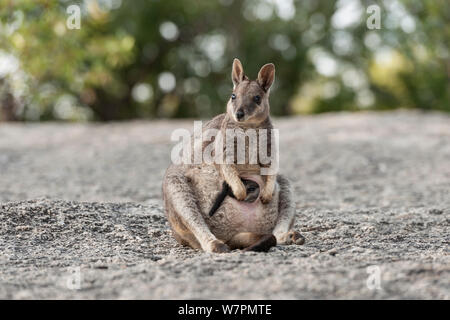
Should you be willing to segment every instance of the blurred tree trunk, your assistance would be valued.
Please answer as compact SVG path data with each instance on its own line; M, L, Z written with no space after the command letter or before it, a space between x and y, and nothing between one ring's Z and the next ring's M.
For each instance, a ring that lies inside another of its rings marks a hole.
M14 96L10 93L9 86L4 80L0 80L0 88L2 88L2 90L0 90L0 121L13 121L17 120L17 117L15 112L16 110L16 105L15 101Z

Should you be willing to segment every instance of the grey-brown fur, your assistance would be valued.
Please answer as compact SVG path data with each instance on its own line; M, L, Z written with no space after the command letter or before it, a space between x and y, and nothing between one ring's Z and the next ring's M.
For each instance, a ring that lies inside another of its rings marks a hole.
M284 176L279 174L262 178L259 174L259 165L238 165L230 164L218 165L202 163L197 165L191 164L172 165L167 169L163 183L163 195L166 214L176 239L179 243L210 252L226 252L230 249L250 247L262 239L271 239L267 235L274 234L277 244L301 244L304 240L300 234L292 230L294 219L294 206L289 182ZM227 104L227 113L218 115L203 126L203 131L212 128L222 130L226 127L272 128L269 116L269 90L273 80L275 68L271 63L262 67L256 81L251 81L244 75L241 63L236 58L233 64L232 77L236 98ZM222 205L213 216L209 217L208 213L225 179L232 189L237 199L245 197L245 190L239 177L249 177L250 174L260 184L261 194L253 208L242 207L244 203L227 196ZM244 121L233 121L233 114L240 108L246 108ZM262 96L258 110L248 101L257 93Z

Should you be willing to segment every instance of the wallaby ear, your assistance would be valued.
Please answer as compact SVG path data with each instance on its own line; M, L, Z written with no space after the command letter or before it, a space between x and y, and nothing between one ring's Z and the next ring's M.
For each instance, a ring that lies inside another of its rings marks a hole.
M245 77L243 67L239 59L235 58L233 62L232 71L232 79L234 87L236 87L239 83L245 79Z
M262 87L263 90L267 92L269 90L273 83L275 75L275 67L273 63L268 63L263 66L260 70L258 74L258 78L257 80L258 84Z

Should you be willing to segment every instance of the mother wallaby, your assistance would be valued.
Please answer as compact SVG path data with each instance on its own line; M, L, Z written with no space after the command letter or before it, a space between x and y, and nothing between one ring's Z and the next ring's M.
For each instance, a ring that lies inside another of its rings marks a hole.
M255 150L245 145L245 163L236 162L236 155L231 163L172 164L167 170L163 182L163 195L166 214L176 239L179 243L195 248L200 248L208 252L227 252L231 249L242 249L264 251L276 244L302 244L305 240L300 234L292 229L294 222L295 212L290 183L284 176L270 170L264 175L260 169L270 167L270 163L260 161L258 152L257 161L253 163L248 162ZM232 71L233 91L228 102L226 113L218 115L203 126L203 132L213 129L220 131L222 138L215 141L226 141L226 130L254 130L257 134L270 132L272 128L269 111L269 93L275 77L275 65L267 64L260 69L257 80L251 80L245 75L240 60L234 59ZM235 197L226 197L213 216L208 214L222 188L224 182L229 185ZM251 203L244 201L247 191L242 178L256 182L261 191L257 199ZM271 153L275 149L269 136L267 144ZM232 149L236 150L233 138ZM199 146L204 151L205 143ZM261 140L257 140L259 146Z

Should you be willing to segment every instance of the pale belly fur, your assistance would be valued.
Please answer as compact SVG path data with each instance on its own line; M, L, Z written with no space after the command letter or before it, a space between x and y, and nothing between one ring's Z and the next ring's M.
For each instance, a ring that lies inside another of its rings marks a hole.
M200 209L205 220L214 235L220 240L227 241L237 234L243 232L251 232L261 234L266 234L271 233L276 223L278 215L278 185L275 186L275 191L271 202L263 205L259 198L253 203L242 202L227 196L221 206L211 218L207 214L221 188L221 182L219 174L214 167L208 168L203 167L202 170L189 170L194 189L198 196ZM260 175L244 175L241 177L257 182L262 190L264 183Z

